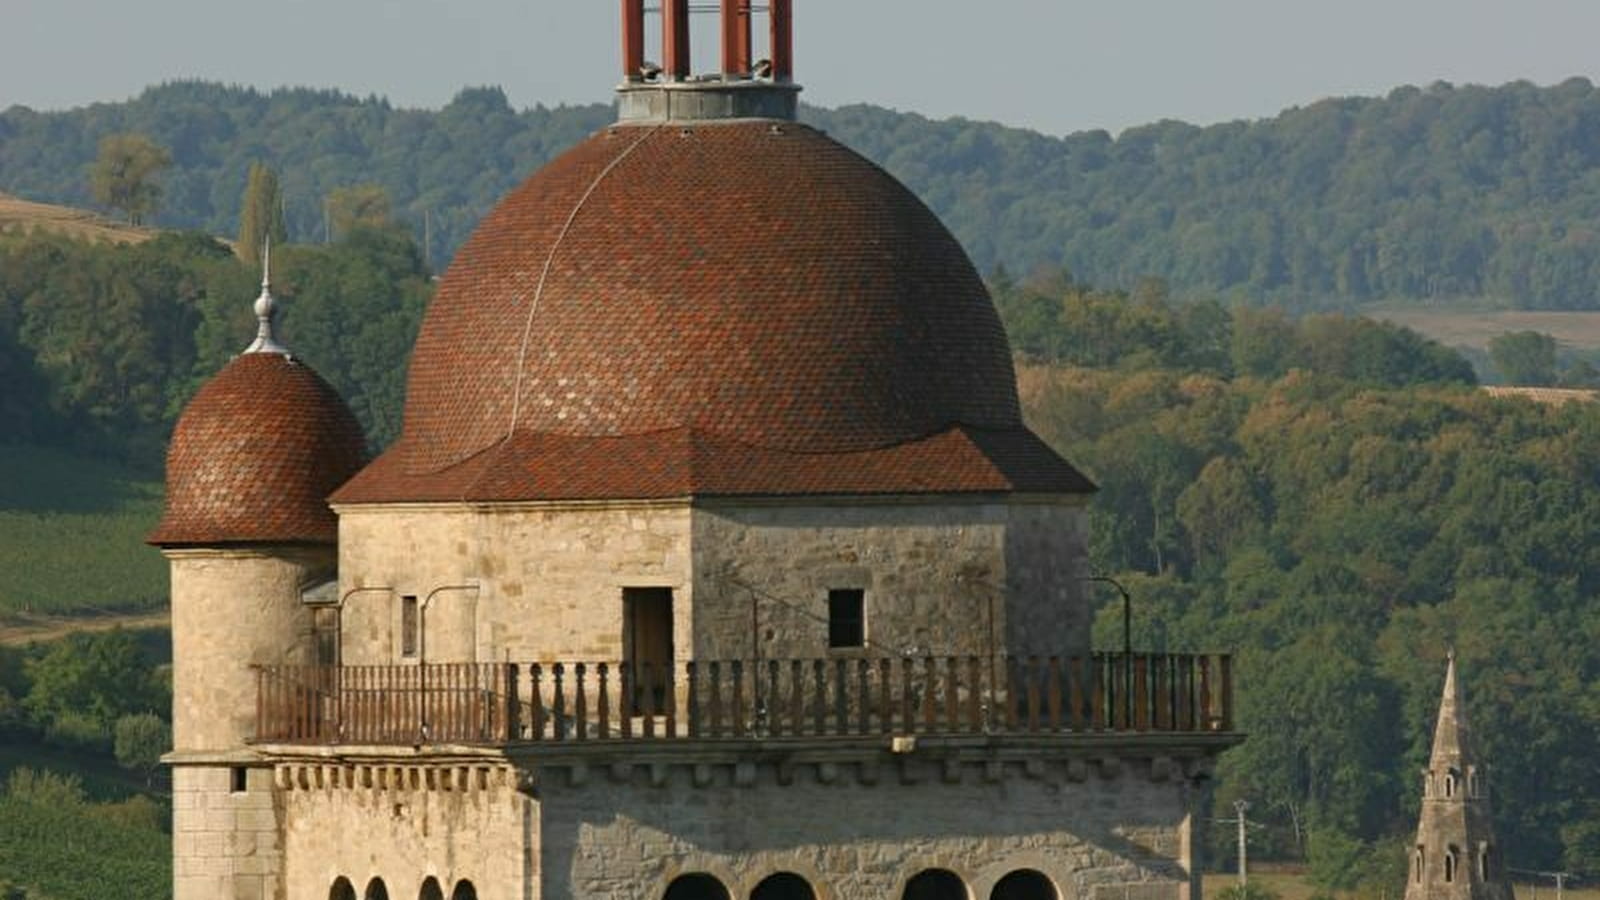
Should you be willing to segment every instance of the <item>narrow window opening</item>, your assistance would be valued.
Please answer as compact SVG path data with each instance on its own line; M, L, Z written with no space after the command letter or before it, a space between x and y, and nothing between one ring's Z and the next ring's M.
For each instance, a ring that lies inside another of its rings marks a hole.
M401 652L403 657L408 658L416 657L418 648L419 616L418 598L412 594L401 597L402 608L401 613Z
M313 642L316 666L337 666L339 662L340 622L340 608L333 606L314 608L313 613Z
M247 792L248 786L248 768L241 766L235 766L231 768L231 792L236 794Z
M1417 845L1415 850L1413 863L1414 869L1414 879L1416 883L1422 883L1424 878L1425 856L1425 848L1421 845Z
M1456 782L1456 774L1453 770L1446 774L1444 780L1444 794L1446 798L1453 798L1455 794Z
M1487 846L1480 847L1478 860L1479 876L1480 880L1487 882L1490 878L1490 852Z
M865 644L864 591L860 589L833 589L828 592L828 645L830 649L862 648Z
M1444 858L1444 881L1447 883L1453 883L1455 879L1457 860L1457 852L1455 848L1451 846L1446 852Z

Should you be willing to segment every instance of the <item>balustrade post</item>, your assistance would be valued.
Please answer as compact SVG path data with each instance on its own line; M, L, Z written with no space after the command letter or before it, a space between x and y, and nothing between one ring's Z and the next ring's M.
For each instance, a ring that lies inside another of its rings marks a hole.
M696 738L701 736L699 700L698 669L696 661L690 660L685 663L687 719L687 729L689 737Z
M710 664L710 731L713 736L722 736L722 708L721 685L722 674L720 661L713 660Z
M1063 694L1061 682L1062 670L1060 658L1056 656L1050 656L1047 661L1047 673L1046 698L1049 729L1053 732L1060 732L1062 725L1062 702Z
M1141 655L1134 657L1133 664L1134 683L1133 687L1134 705L1134 719L1133 726L1136 730L1144 731L1149 729L1149 709L1147 673L1148 660L1146 656Z
M611 710L610 687L609 681L610 673L609 665L605 662L600 662L598 666L598 730L597 739L602 740L610 739L610 716Z

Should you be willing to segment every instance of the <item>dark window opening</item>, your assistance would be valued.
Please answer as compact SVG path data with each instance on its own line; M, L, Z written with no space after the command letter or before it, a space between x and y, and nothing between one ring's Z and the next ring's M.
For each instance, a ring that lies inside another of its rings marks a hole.
M339 607L318 607L313 610L313 643L316 666L337 666L339 662L340 612Z
M906 883L901 900L968 900L968 893L965 883L953 872L942 869L930 869L917 874Z
M477 900L478 896L474 886L470 881L464 879L457 882L451 896L452 900Z
M231 783L230 788L232 793L245 793L248 789L248 768L241 766L235 766L231 768Z
M722 883L713 876L703 873L694 873L681 876L669 884L663 896L663 900L731 900L730 894Z
M635 716L664 714L673 697L674 656L672 590L668 588L623 588L624 624L623 640L625 671L625 691L629 699L629 714Z
M357 900L354 888L350 881L346 878L341 876L334 881L329 891L329 900Z
M374 877L367 885L363 900L389 900L389 896L385 885L381 878Z
M1490 879L1490 868L1489 849L1485 846L1480 849L1478 861L1479 875L1480 880L1487 881Z
M789 872L780 872L766 878L757 885L750 895L750 900L815 900L816 895L810 884L802 876Z
M1040 872L1028 869L1022 869L1010 873L1000 879L991 892L990 896L991 900L1059 900L1059 893L1052 882Z
M864 591L860 589L833 589L828 592L828 645L830 649L860 648L865 645Z
M1422 883L1424 877L1425 857L1425 848L1421 845L1417 845L1414 856L1414 878L1417 883Z
M1444 856L1444 881L1447 883L1453 883L1456 875L1457 857L1457 852L1455 848L1451 846L1446 852Z
M430 876L423 883L419 896L419 900L444 900L444 895L439 882L436 878Z
M401 598L402 605L401 616L401 655L408 658L417 656L418 646L419 622L419 610L417 596L407 595Z

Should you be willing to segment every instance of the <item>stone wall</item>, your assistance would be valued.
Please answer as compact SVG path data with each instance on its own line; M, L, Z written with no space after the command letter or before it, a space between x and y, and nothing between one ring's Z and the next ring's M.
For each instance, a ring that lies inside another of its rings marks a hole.
M413 595L422 603L424 639L428 662L575 659L620 659L622 615L621 591L626 587L666 587L674 590L675 630L686 635L690 629L689 513L687 504L524 504L484 509L465 507L346 507L340 509L340 590L350 594L343 613L343 653L346 664L400 663L400 596Z
M276 900L284 896L279 875L283 858L271 768L216 765L174 765L173 774L174 900Z
M333 573L334 548L262 548L231 550L170 550L173 654L173 746L178 753L238 751L254 735L257 685L253 665L304 664L314 661L311 614L300 602L300 589L310 580Z
M1089 613L1084 591L1085 512L1077 504L943 499L794 504L721 502L703 504L695 509L694 543L696 614L694 646L705 657L751 656L753 631L759 638L763 658L826 656L829 589L863 589L869 654L985 655L990 652L1071 653L1087 650Z
M516 773L507 766L467 762L373 764L280 762L276 774L284 824L286 898L324 899L337 878L347 878L359 897L374 878L381 879L393 900L417 897L425 878L436 878L447 898L459 880L470 880L480 897L501 900L532 900L537 897L539 824L535 802L516 790Z
M709 872L736 897L745 897L765 877L787 870L810 881L820 900L899 897L907 880L926 868L944 868L962 877L973 897L984 898L1003 876L1018 869L1038 870L1054 883L1064 900L1107 900L1125 895L1143 900L1188 900L1194 867L1190 837L1193 790L1183 777L1153 781L1148 762L1119 765L1110 775L1061 763L869 763L870 774L853 762L794 766L772 763L738 766L641 766L586 775L577 785L556 771L540 781L543 840L543 900L604 897L619 900L658 900L675 876Z
M913 653L985 655L992 651L1067 655L1087 650L1089 618L1084 579L1085 513L1074 501L1038 502L939 498L853 499L848 501L556 504L491 507L444 506L342 507L340 585L343 604L343 660L349 664L400 663L401 596L417 596L422 620L421 652L431 662L487 661L616 660L622 656L622 590L631 586L672 588L676 654L681 658L750 658L758 635L762 658L826 656L829 589L864 590L869 655Z

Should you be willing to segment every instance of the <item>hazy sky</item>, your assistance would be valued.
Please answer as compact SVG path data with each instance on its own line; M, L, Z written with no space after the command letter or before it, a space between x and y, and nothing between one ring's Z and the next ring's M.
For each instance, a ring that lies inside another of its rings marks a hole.
M1200 123L1264 116L1329 95L1378 94L1402 83L1499 83L1522 78L1546 85L1578 74L1600 80L1600 1L1582 0L1118 0L1097 3L1051 0L796 0L796 72L809 102L828 106L864 101L937 117L961 115L1061 133L1099 127L1113 130L1166 117ZM464 85L500 84L516 106L607 100L618 75L617 2L608 0L0 0L0 109L17 103L44 110L127 98L153 83L176 78L201 78L257 86L304 85L383 95L401 106L439 106ZM697 24L697 69L713 68L714 17Z

